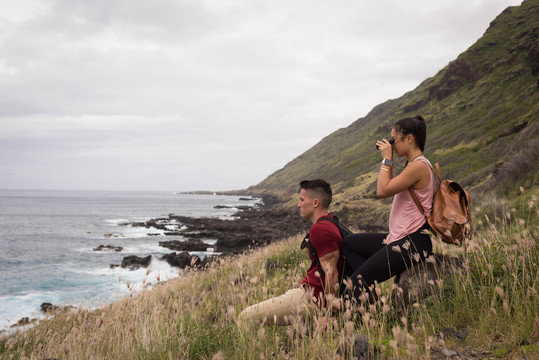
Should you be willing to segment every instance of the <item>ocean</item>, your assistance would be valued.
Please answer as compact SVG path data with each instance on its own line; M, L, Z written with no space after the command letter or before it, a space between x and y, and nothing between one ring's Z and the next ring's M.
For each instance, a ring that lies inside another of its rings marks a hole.
M24 317L43 318L40 308L42 302L60 306L69 305L77 307L94 308L119 300L123 297L146 286L177 277L179 270L156 258L172 251L158 245L159 241L183 239L177 236L165 236L162 230L120 225L127 222L139 222L172 214L194 217L217 217L231 220L240 206L257 206L259 199L234 196L190 194L167 192L44 191L0 190L0 330L4 330ZM119 267L111 268L110 264L121 264L123 257L131 255L144 256L153 255L149 269L130 270ZM122 246L124 251L93 251L100 245ZM190 253L203 257L212 253L211 248L204 252ZM216 239L205 239L206 244L213 244Z

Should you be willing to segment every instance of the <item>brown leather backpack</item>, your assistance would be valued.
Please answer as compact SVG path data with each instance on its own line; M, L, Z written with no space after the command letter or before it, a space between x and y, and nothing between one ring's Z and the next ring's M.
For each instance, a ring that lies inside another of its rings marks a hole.
M449 244L462 245L465 239L471 239L472 225L470 208L471 200L468 192L461 187L458 183L450 180L442 180L439 164L435 163L435 168L429 164L439 181L439 185L434 195L431 217L426 217L425 211L413 189L409 188L410 193L416 204L421 212L425 217L432 233L444 242Z

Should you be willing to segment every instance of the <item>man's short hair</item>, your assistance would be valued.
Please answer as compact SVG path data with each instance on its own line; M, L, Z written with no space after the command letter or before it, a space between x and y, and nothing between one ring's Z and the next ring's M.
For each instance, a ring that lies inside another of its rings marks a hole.
M324 208L328 208L332 201L332 190L330 184L324 180L320 179L314 180L304 180L300 182L300 188L309 191L313 195L320 200L321 204Z

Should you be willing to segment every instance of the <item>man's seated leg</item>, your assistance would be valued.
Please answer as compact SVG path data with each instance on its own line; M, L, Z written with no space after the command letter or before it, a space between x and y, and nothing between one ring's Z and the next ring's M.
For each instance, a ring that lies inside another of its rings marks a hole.
M240 315L240 320L246 322L256 321L262 323L265 319L267 324L286 325L285 317L291 317L298 316L304 319L315 314L319 309L312 301L310 292L303 287L289 290L284 294L251 306L242 311Z

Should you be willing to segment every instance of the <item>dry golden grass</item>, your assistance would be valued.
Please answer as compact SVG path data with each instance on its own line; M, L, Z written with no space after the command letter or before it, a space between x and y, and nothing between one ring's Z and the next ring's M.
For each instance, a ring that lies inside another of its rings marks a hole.
M535 358L539 357L539 276L537 270L539 259L537 206L533 197L528 204L527 217L516 218L517 210L508 210L495 219L476 219L476 232L467 250L437 244L437 252L455 252L464 259L464 269L450 281L438 281L438 293L402 311L397 311L392 301L393 281L389 281L378 287L379 301L375 304L358 306L347 302L340 313L321 312L310 324L292 318L290 327L278 327L238 323L238 314L247 306L283 293L300 282L308 265L306 253L299 249L301 234L236 257L224 259L204 271L183 271L180 277L94 311L79 309L62 313L43 321L27 330L0 337L1 359L314 359L350 358L351 340L356 333L367 336L385 358L406 359L444 358L443 350L452 349L462 357ZM439 336L444 327L468 334L463 338Z

